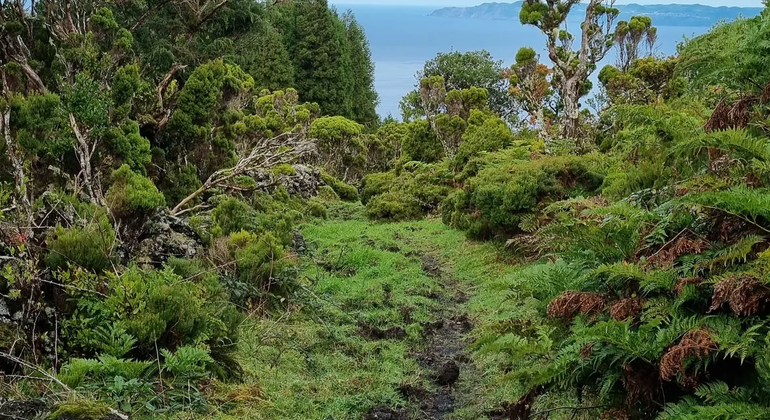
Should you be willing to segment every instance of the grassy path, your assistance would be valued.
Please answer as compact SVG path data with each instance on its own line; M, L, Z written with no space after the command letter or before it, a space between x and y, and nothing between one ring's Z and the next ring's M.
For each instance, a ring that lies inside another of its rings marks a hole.
M473 336L497 316L504 301L505 275L511 269L497 261L492 246L468 242L461 232L450 230L436 220L391 224L376 224L355 220L325 222L303 228L309 252L303 259L302 286L296 292L288 311L269 318L252 321L244 327L238 356L245 370L245 383L221 387L216 393L220 408L215 418L352 420L357 419L482 419L505 399L506 387L484 379L496 377L493 364L473 357L468 348Z

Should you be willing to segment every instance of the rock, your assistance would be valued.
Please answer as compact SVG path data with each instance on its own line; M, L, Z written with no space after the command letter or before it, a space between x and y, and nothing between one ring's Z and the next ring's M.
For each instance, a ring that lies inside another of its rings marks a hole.
M278 180L278 183L286 188L290 195L295 195L307 199L318 195L318 189L322 184L320 169L313 168L308 166L298 164L293 166L296 174L291 176L285 175L281 175Z
M7 305L4 300L0 297L0 319L4 318L8 318L10 315L10 311Z
M299 230L293 230L292 235L293 235L292 240L291 247L294 252L299 255L306 255L308 252L307 245L304 237Z
M459 377L460 372L459 367L455 362L450 360L443 365L439 370L436 380L437 385L447 386L455 383Z
M128 242L126 251L123 256L124 260L133 260L141 264L147 264L155 266L163 265L170 257L191 258L196 256L200 248L204 245L200 237L185 220L171 215L167 209L160 209L149 217L134 237L139 238L138 242L130 243L131 238L123 238Z
M247 173L257 184L257 189L272 194L278 186L283 186L291 196L299 196L305 199L315 197L318 193L318 189L323 183L320 170L306 165L297 164L293 166L295 174L291 175L282 174L277 176L265 171Z
M46 405L42 401L34 400L32 401L0 401L0 420L9 420L32 419L38 418L46 411Z

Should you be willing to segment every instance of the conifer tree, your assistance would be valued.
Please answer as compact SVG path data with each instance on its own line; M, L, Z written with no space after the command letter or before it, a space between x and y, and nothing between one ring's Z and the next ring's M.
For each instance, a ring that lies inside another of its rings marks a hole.
M289 22L291 26L287 32L289 44L288 49L294 62L296 86L303 101L319 103L323 114L350 117L352 109L350 94L352 86L349 53L346 40L345 26L328 6L327 0L312 0L293 3Z
M281 35L270 22L265 21L242 41L244 54L236 54L235 60L244 70L254 78L255 87L257 91L264 89L272 91L284 89L294 86L294 67Z
M371 54L368 41L363 29L356 20L352 12L348 11L342 16L345 24L347 40L350 50L350 56L352 72L352 108L351 116L353 120L366 125L373 125L377 120L376 107L379 99L374 87L374 74L375 68L371 58Z

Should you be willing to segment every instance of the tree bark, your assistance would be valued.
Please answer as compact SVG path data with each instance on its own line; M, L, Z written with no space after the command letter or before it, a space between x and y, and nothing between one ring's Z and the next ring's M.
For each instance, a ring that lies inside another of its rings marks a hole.
M6 102L5 106L2 112L1 128L6 145L6 153L13 167L13 173L15 184L15 188L19 196L26 226L22 229L22 233L28 237L32 234L33 211L30 196L31 185L24 168L24 162L17 149L11 133L11 117L10 94L5 73L2 73L2 82L3 92Z
M96 140L92 145L89 145L87 136L81 131L73 114L69 113L69 120L70 126L77 140L77 144L73 147L78 159L81 169L79 176L82 180L86 194L91 201L98 205L106 205L101 189L101 185L96 185L91 160L96 149L97 144Z

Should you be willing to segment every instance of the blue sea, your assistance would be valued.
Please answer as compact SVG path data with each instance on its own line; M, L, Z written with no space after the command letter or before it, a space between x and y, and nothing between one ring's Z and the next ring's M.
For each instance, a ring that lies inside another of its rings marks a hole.
M521 46L530 46L537 49L544 49L544 38L537 28L523 26L517 21L487 20L432 17L428 16L437 7L413 6L352 5L336 4L339 13L349 9L355 13L357 19L366 31L376 69L376 88L380 97L378 112L382 117L391 114L395 117L399 116L398 101L415 86L415 73L422 68L423 64L440 52L461 51L461 52L486 49L497 59L502 60L508 65L514 61L515 54ZM685 37L692 37L706 32L709 27L658 27L658 42L656 53L662 55L675 54L677 44L683 41ZM613 50L604 61L611 64L616 60ZM575 21L570 27L579 27Z

